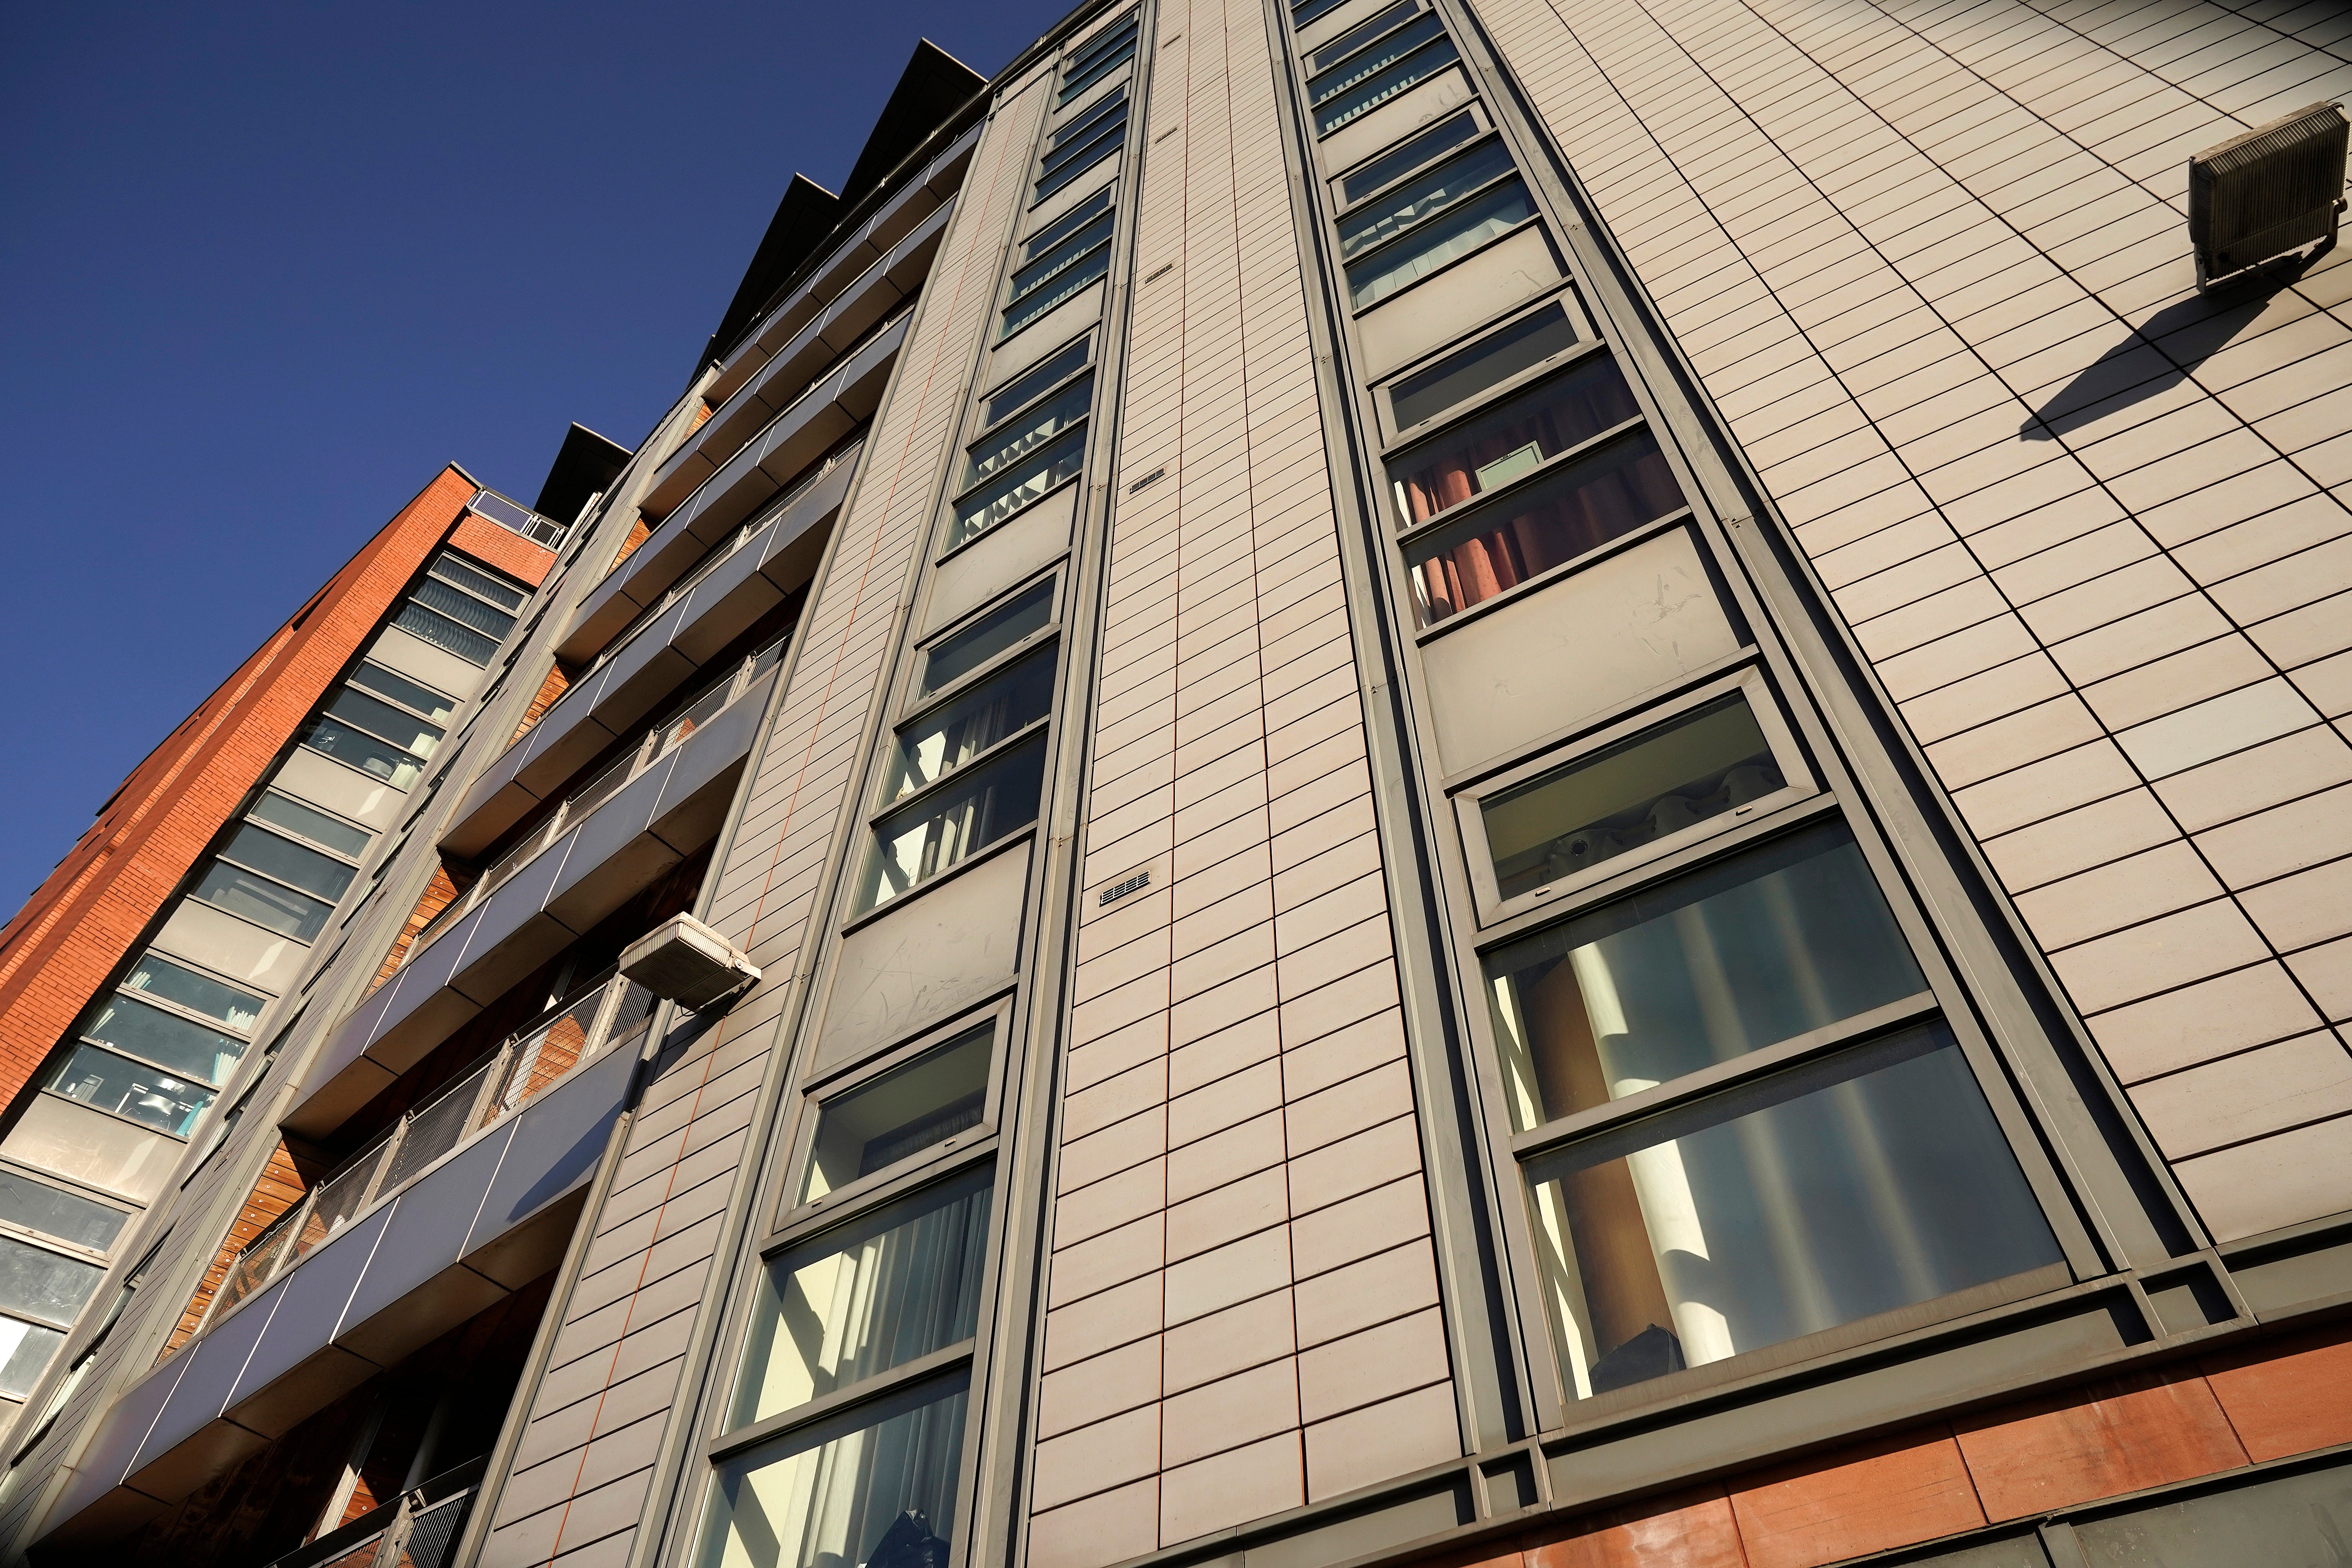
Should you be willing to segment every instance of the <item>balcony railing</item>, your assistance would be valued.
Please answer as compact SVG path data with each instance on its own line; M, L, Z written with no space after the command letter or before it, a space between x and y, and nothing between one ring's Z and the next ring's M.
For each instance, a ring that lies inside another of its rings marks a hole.
M495 524L551 550L555 549L568 531L568 525L549 519L488 489L478 489L467 506L469 510Z
M401 958L404 969L441 935L492 895L504 883L648 768L673 751L751 688L781 659L786 639L780 638L745 658L711 683L677 713L648 731L635 746L570 795L541 826L526 836L479 877L466 893L449 902L420 931Z
M517 1033L435 1098L404 1114L391 1129L309 1192L304 1200L250 1242L234 1259L216 1290L199 1333L341 1231L379 1201L392 1195L461 1144L506 1118L578 1067L641 1031L656 1000L643 987L610 973Z
M444 1568L450 1561L487 1466L487 1458L477 1458L423 1482L417 1487L271 1563L268 1568Z

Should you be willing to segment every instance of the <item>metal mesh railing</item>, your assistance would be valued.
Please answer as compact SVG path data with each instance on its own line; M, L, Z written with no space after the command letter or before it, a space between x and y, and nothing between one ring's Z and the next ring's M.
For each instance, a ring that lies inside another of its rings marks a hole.
M232 1262L215 1294L212 1312L222 1313L261 1288L273 1274L279 1254L295 1234L294 1215L289 1213L264 1230Z

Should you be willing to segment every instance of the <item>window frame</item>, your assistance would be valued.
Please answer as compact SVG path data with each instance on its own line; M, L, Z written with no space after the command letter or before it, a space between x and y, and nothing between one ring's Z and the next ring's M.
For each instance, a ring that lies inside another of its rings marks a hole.
M1761 821L1821 795L1821 786L1759 663L1750 657L1743 668L1685 689L1563 743L1548 747L1454 790L1451 796L1481 926L1493 925L1574 896L1591 885L1674 857L1749 821ZM1482 810L1487 801L1532 780L1674 721L1720 698L1737 693L1745 699L1787 781L1782 788L1723 816L1706 819L1534 890L1506 899L1500 895Z
M1060 110L1138 57L1142 46L1139 6L1096 29L1082 42L1072 47L1061 64L1055 110ZM1117 37L1123 31L1131 35L1124 40ZM1121 48L1129 50L1124 59L1118 58Z
M1294 49L1306 91L1307 107L1311 116L1315 110L1386 67L1377 68L1318 93L1315 83L1363 57L1368 51L1428 16L1436 17L1437 32L1386 63L1394 64L1437 38L1452 38L1444 20L1424 0L1415 12L1369 37L1325 65L1309 68L1307 58L1320 50Z
M225 1088L228 1078L234 1076L234 1063L231 1073L217 1082L191 1072L174 1068L122 1045L84 1033L78 1024L68 1037L79 1045L86 1045L171 1075L219 1090ZM251 1034L241 1035L199 1015L165 1005L156 1010L236 1041L249 1050L252 1041ZM145 1001L142 994L130 991L119 985L109 988L106 995L119 999L130 998L153 1007L156 1004ZM241 1064L247 1052L240 1050L236 1060Z
M96 1187L88 1187L57 1173L39 1170L11 1158L0 1157L0 1173L47 1187L124 1215L124 1225L117 1233L117 1242L144 1210L131 1205L130 1201ZM92 1248L0 1217L0 1232L16 1239L34 1242L71 1254L86 1254L85 1259L104 1265L112 1254L112 1248Z
M151 1133L189 1145L203 1116L208 1113L220 1100L222 1090L189 1075L182 1075L140 1057L108 1045L82 1040L76 1037L75 1050L90 1049L152 1070L170 1079L207 1087L212 1098L197 1110L185 1134L68 1094L55 1087L73 1061L75 1053L68 1053L47 1069L46 1080L37 1086L37 1092L45 1093L89 1111Z
M362 862L314 846L308 840L247 814L236 819L239 831L210 857L215 861L224 862L327 904L331 914L357 882L357 873ZM248 826L279 838L295 847L319 855L350 869L354 876L332 900L232 858L230 851L243 830Z

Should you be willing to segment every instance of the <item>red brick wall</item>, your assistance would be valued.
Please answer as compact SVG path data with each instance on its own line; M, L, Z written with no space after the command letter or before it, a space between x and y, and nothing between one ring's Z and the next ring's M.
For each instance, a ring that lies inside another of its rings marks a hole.
M508 530L467 513L450 536L449 542L455 548L535 588L542 582L557 558L555 553Z
M552 667L509 742L520 739L568 689L569 679L561 665Z
M308 1191L308 1183L282 1140L222 1243L158 1358L159 1362L181 1347L194 1335L236 1254L265 1229L300 1203Z
M194 862L455 522L476 487L452 468L437 476L353 557L304 609L283 626L131 773L79 841L0 933L0 1098L13 1099L193 866Z
M2352 1440L2352 1326L2336 1324L2150 1370L2132 1372L1973 1415L1939 1422L1613 1510L1548 1523L1525 1534L1431 1562L1429 1568L1811 1568Z

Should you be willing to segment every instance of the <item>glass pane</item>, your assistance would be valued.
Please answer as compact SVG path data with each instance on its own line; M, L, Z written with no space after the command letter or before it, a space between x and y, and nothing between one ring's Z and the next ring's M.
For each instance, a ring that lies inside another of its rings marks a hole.
M981 1121L991 1062L993 1024L982 1026L931 1050L909 1063L822 1105L806 1171L797 1202L804 1204L898 1162L977 1124Z
M1325 70L1381 34L1410 18L1420 9L1422 0L1398 0L1397 4L1388 6L1313 51L1303 56L1304 69L1310 75Z
M1460 57L1449 38L1438 37L1381 70L1365 63L1375 57L1392 58L1396 41L1376 47L1349 65L1339 67L1339 73L1362 79L1316 107L1316 125L1318 135L1332 132L1454 62ZM1422 23L1400 30L1399 37L1422 33Z
M698 1561L699 1568L942 1568L950 1552L967 1394L966 1380L961 1375L862 1406L848 1418L823 1423L719 1465Z
M971 448L963 484L969 486L1003 468L1070 426L1087 414L1092 394L1092 376L1087 374L998 429Z
M1042 784L1045 737L1038 735L903 812L878 826L859 908L868 908L945 872L971 855L1035 822Z
M420 583L412 596L414 602L428 607L464 626L496 639L502 639L513 624L513 617L475 597L430 577Z
M1678 486L1653 436L1644 431L1586 456L1433 540L1419 541L1410 552L1422 624L1432 625L1621 536L1684 505Z
M1085 253L1108 241L1113 229L1114 215L1106 211L1045 252L1038 259L1015 272L1011 281L1011 299L1018 301L1075 264Z
M997 526L1077 474L1084 458L1084 432L1082 428L1069 432L1049 447L1024 460L985 487L957 502L948 541L949 548L959 546Z
M194 896L224 910L309 943L319 934L332 913L332 907L225 862L215 862L200 879Z
M1050 648L1033 655L939 712L919 721L900 732L882 798L886 804L907 795L945 775L1045 715L1051 704L1055 670Z
M1295 29L1302 29L1317 19L1344 4L1346 0L1303 0L1292 11L1292 24Z
M373 837L370 831L351 825L282 795L272 793L265 794L250 814L255 818L274 824L356 858L364 854Z
M1040 161L1041 176L1053 176L1081 160L1090 163L1099 153L1099 145L1106 138L1123 138L1128 123L1128 103L1123 86L1088 113L1085 120L1055 137L1051 148ZM1044 242L1034 238L1026 247L1025 255L1036 256Z
M982 406L981 422L983 428L990 427L1087 363L1090 338L1084 336L1047 357L1042 363L1021 375L988 398Z
M26 1397L65 1335L57 1330L0 1318L0 1393L20 1399Z
M1086 253L1042 286L1008 306L1004 313L1003 335L1009 336L1107 275L1111 253L1107 242Z
M97 1009L79 1032L84 1037L99 1040L175 1071L222 1085L246 1048L246 1043L180 1016L141 1002L129 994L117 992Z
M1115 130L1087 140L1069 159L1041 177L1035 188L1034 200L1040 202L1081 179L1118 152L1124 144L1125 122L1122 119Z
M389 741L421 758L429 758L446 731L390 704L349 687L339 689L326 704L326 710L361 729Z
M21 1175L0 1172L0 1220L100 1251L111 1245L129 1217L127 1213Z
M1475 116L1465 110L1415 136L1399 147L1358 168L1339 183L1340 200L1344 204L1356 202L1414 170L1466 143L1483 132ZM1353 222L1352 216L1342 223Z
M1308 81L1309 102L1318 106L1357 86L1416 48L1445 35L1442 22L1433 13L1384 38L1379 47L1347 61L1343 68L1331 70Z
M1488 955L1485 967L1514 1126L1522 1131L1638 1092L1923 991L1927 986L1849 829L1831 822L1644 889Z
M250 1030L267 1002L262 997L194 973L150 951L134 964L123 984L125 989L149 993L214 1018L236 1030Z
M222 852L224 858L330 900L339 899L355 876L356 868L249 824L241 827Z
M1535 209L1523 184L1515 178L1465 203L1451 215L1429 220L1405 238L1348 270L1352 304L1361 308L1391 296L1451 262L1475 251L1533 216ZM1457 198L1450 185L1433 183L1423 211L1442 209ZM1477 152L1464 162L1482 165L1487 154Z
M1418 523L1523 475L1551 458L1642 414L1619 368L1609 359L1596 359L1504 403L1404 457L1389 468L1399 517L1407 525Z
M215 1096L211 1089L89 1046L79 1046L59 1068L48 1087L58 1093L184 1138Z
M1939 1027L1813 1071L1785 1076L1762 1093L1677 1118L1670 1138L1662 1127L1631 1129L1532 1168L1530 1203L1540 1266L1570 1393L1583 1398L2061 1261L2054 1239L1963 1058Z
M62 1321L70 1321L88 1299L105 1271L99 1267L5 1237L0 1237L0 1310Z
M1500 141L1492 141L1436 170L1402 184L1387 195L1355 211L1340 221L1341 258L1350 259L1462 199L1467 194L1515 170L1516 165Z
M1057 107L1074 100L1090 87L1126 63L1135 53L1135 27L1130 23L1105 36L1099 45L1090 46L1087 54L1073 61L1073 68L1056 98Z
M1555 302L1508 323L1480 341L1395 384L1390 399L1397 429L1405 430L1474 397L1577 343L1577 333L1561 306Z
M1113 114L1125 115L1129 100L1127 88L1123 85L1097 100L1085 110L1053 132L1045 140L1046 162L1051 164L1053 153L1069 148L1080 140L1091 140L1097 132L1097 128L1106 116ZM1054 227L1066 233L1070 222L1066 216L1050 228L1029 240L1026 254L1034 255L1041 245L1049 243Z
M1072 74L1085 70L1098 63L1105 56L1123 44L1136 30L1132 13L1101 29L1073 51L1071 61Z
M527 602L528 593L468 564L446 551L436 557L429 568L431 574L459 584L510 610L518 610Z
M1785 788L1786 781L1744 696L1734 693L1659 727L1486 800L1480 808L1500 898L1510 899L1570 877L1633 850Z
M971 1337L975 1331L987 1235L991 1181L982 1171L885 1210L771 1262L763 1277L730 1425L740 1426L765 1418Z
M927 659L920 693L937 691L984 664L1052 620L1055 584L1050 578L1029 588L1010 602L933 646Z
M404 605L394 618L394 625L404 631L477 665L487 665L497 651L500 639L468 629L419 604L413 602Z
M331 717L322 716L313 721L301 743L387 783L399 791L408 789L421 774L422 762L385 741L366 734Z
M436 722L445 722L453 715L456 700L377 665L363 661L350 678L352 683L412 709Z

